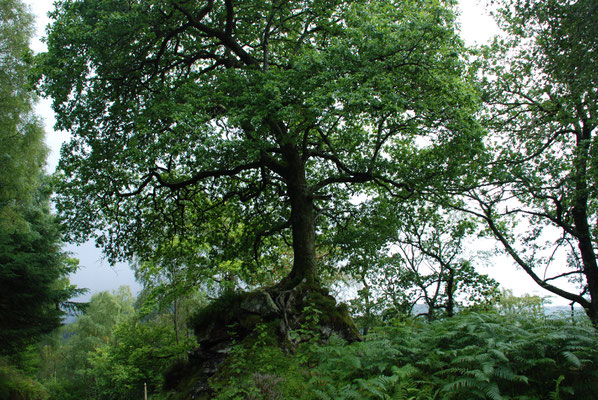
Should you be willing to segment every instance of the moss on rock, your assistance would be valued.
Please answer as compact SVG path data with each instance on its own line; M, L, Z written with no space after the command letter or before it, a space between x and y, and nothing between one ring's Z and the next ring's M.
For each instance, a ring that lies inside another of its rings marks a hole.
M168 389L175 389L177 393L197 398L209 393L209 381L211 377L221 380L233 373L235 360L239 358L239 349L271 348L283 353L292 352L301 341L311 339L326 343L334 333L348 342L360 341L358 331L349 314L348 309L344 304L337 305L336 300L325 289L305 284L301 284L291 289L273 288L251 292L228 292L202 309L197 311L191 321L199 343L199 348L189 354L189 361L185 366L180 366L167 377ZM243 354L250 355L251 350Z

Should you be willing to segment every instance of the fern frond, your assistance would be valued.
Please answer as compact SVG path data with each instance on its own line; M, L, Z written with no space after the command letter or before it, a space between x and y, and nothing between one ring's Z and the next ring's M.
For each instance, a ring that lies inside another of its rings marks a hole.
M402 381L406 379L410 378L418 374L420 370L411 364L407 364L401 367L393 366L391 367L391 371L394 376L396 376Z
M486 386L483 391L487 396L489 398L492 400L501 400L503 399L500 393L500 391L497 385L495 384L491 384L487 386Z
M463 375L468 371L466 368L458 367L455 367L451 368L446 368L436 372L434 375L440 376L455 375Z
M479 387L480 382L478 380L468 377L463 377L454 381L443 386L442 391L451 392L458 392L464 389L471 388L475 388Z
M582 363L576 355L569 351L565 351L563 352L562 353L563 357L567 360L568 363L575 367L580 368L582 367Z
M493 362L484 362L482 365L482 370L484 374L484 375L489 376L493 375L495 370Z
M364 381L358 383L360 387L360 388L369 393L375 396L375 398L382 399L384 399L384 393L382 392L377 388L373 386L369 385Z
M555 391L551 392L549 395L551 400L561 400L560 391L560 385L565 378L565 376L563 375L561 375L556 379L555 384Z
M354 355L346 355L348 356L342 358L342 361L344 361L348 363L352 368L357 369L361 369L362 367L362 363L360 358Z
M313 389L313 393L316 397L314 398L321 400L334 400L329 394L325 392L317 389Z
M363 399L363 395L361 393L349 386L345 386L347 387L342 388L340 392L340 399L347 400L351 399L356 400L361 400Z
M503 366L495 368L493 375L498 378L504 380L512 382L519 382L527 384L529 380L527 376L517 374L510 368Z
M507 356L502 351L495 348L494 349L490 349L489 352L490 353L500 360L500 361L509 362L509 360Z

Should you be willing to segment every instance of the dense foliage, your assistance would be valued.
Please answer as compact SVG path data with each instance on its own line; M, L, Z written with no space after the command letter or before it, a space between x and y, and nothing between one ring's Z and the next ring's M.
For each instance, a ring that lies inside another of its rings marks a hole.
M320 315L312 310L302 324L289 335L302 339L292 351L282 346L274 325L267 323L258 325L252 334L227 349L228 358L209 382L212 399L384 399L592 399L598 394L598 372L594 366L598 361L598 335L584 315L551 314L547 316L539 298L516 297L506 294L489 310L481 312L465 310L453 317L429 322L424 318L395 314L395 318L383 322L379 320L361 342L349 344L334 336L328 343L320 343ZM122 288L114 293L98 293L92 298L87 314L47 339L40 348L37 377L44 387L30 383L54 399L128 399L142 396L145 382L151 399L189 399L195 384L192 365L182 363L194 342L177 343L169 314L156 314L149 318L140 316L140 302L135 305L129 291ZM186 376L180 384L164 392L163 387L174 374Z
M145 383L151 393L159 392L163 381L163 373L174 363L185 357L186 351L192 347L194 340L186 333L176 337L170 313L155 313L149 316L141 312L141 304L135 302L128 287L122 287L114 293L102 292L92 296L85 314L79 316L75 322L65 326L49 337L40 346L37 376L46 386L51 398L60 399L130 399L142 395Z
M53 98L59 127L74 135L64 147L59 169L57 206L67 225L59 225L50 212L51 185L42 172L45 153L40 125L32 111L31 17L18 0L0 0L0 247L0 399L128 399L141 397L145 389L153 400L200 398L229 399L592 399L598 397L598 270L596 254L596 53L598 45L594 0L500 0L496 15L506 34L470 53L457 35L453 0L358 0L252 1L58 0L47 39L48 51L36 57L40 90ZM74 322L57 329L77 290L66 279L78 264L60 250L62 226L75 241L95 236L110 260L135 260L135 275L144 288L136 300L127 288L95 294ZM572 315L547 314L540 297L515 297L477 269L486 256L469 248L478 235L489 235L542 287L571 301ZM355 291L349 307L336 302L324 285L340 291L345 284ZM575 283L577 292L561 287L563 279ZM573 314L574 303L584 307L585 317Z
M146 259L175 238L218 245L222 236L232 244L246 271L278 247L292 246L292 267L283 283L291 287L304 280L318 285L322 271L317 261L319 236L336 229L350 214L352 196L378 187L400 198L451 175L458 176L466 169L463 156L480 150L480 131L474 116L478 104L470 83L465 79L464 48L457 35L452 2L431 0L401 1L373 1L309 0L297 2L265 1L182 1L58 1L48 39L48 52L39 56L43 92L53 98L59 128L72 132L73 137L63 150L60 171L62 187L56 202L61 214L66 218L73 238L96 236L111 260L136 257ZM206 233L205 221L218 221L225 214L226 224L214 223ZM233 244L243 239L243 247Z
M46 149L43 141L44 133L41 123L33 112L34 92L28 81L28 74L32 66L32 55L28 45L33 32L33 17L26 9L22 2L17 0L1 0L0 5L0 170L0 228L5 233L27 231L27 223L22 212L31 206L39 185L39 177L44 164Z
M31 348L46 335L59 327L67 312L79 306L69 300L82 292L69 283L68 276L78 268L78 262L62 251L61 227L50 211L51 183L43 170L46 152L42 125L33 111L35 96L29 77L32 67L32 55L29 48L29 41L33 32L33 17L19 0L0 0L0 399L45 399L48 391L31 377L35 370L35 351Z
M348 345L340 339L325 345L307 341L295 354L286 353L272 343L268 334L259 334L236 347L224 368L211 380L215 399L478 399L593 399L598 393L597 370L593 367L598 360L596 332L588 325L571 325L571 321L563 317L549 318L533 312L505 314L489 313L465 313L449 319L428 323L420 319L395 320L387 325L379 326L361 342ZM175 392L172 398L184 398L188 393ZM269 332L265 326L261 332Z
M592 328L570 326L568 321L553 321L530 317L501 316L494 314L465 314L445 321L429 324L401 324L383 329L364 342L349 347L327 346L318 350L319 363L310 386L317 395L311 398L338 399L342 398L487 399L539 399L556 398L587 399L594 398L598 392L595 365L597 354L594 347L597 337Z
M32 87L28 83L28 74L32 68L29 41L32 34L33 19L19 0L1 0L0 6L0 234L0 356L14 355L44 334L58 327L66 311L74 305L68 299L81 292L68 283L68 275L77 269L77 262L62 252L60 226L50 212L50 185L42 170L45 160L45 147L42 127L32 110L35 95Z
M29 209L24 215L22 221L29 223L27 232L11 233L0 231L0 327L0 340L2 344L0 355L14 354L43 335L59 327L66 312L77 307L69 299L82 292L69 283L68 276L78 268L78 262L62 252L58 225L50 213L47 194L40 194L40 203Z
M31 378L27 376L21 371L0 359L0 399L37 400L47 399L47 392L43 385Z

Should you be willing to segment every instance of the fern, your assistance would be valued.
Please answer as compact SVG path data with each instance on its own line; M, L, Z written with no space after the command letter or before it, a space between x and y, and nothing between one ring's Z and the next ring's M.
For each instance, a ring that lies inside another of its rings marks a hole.
M516 374L511 368L503 366L494 369L493 374L496 377L502 380L512 382L520 382L525 384L529 383L529 379L525 376Z
M398 380L403 380L408 379L418 374L420 372L417 368L410 364L406 364L401 367L393 366L391 368L392 374L398 378Z
M484 388L484 391L488 398L492 399L493 400L502 400L502 395L501 397L500 391L497 384L493 383L494 384L490 384Z
M465 377L457 380L444 386L442 390L447 398L451 398L460 399L464 398L473 399L477 398L482 399L488 398L492 400L502 400L503 398L501 395L497 384L483 381L476 379Z
M550 393L550 398L553 400L561 400L560 391L560 385L565 378L564 375L561 375L557 378L556 383L555 391Z
M510 399L525 400L553 399L564 400L598 398L598 337L590 327L571 327L562 321L529 319L528 317L506 316L489 313L461 315L446 320L429 323L407 321L403 324L378 327L364 342L349 344L335 342L316 348L307 391L302 399L389 399L412 400Z
M564 351L561 353L563 356L571 366L573 366L577 368L581 368L583 365L579 358L574 354L570 351Z
M340 394L341 394L340 399L347 400L353 399L354 400L359 400L363 399L363 395L352 387L346 386L341 389Z
M368 380L358 379L357 382L358 387L364 392L369 394L363 397L378 399L384 399L384 386L382 386L377 382L375 380L376 378Z

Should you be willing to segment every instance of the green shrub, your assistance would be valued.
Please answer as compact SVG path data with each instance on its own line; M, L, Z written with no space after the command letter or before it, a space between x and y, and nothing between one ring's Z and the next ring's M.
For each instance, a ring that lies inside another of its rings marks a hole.
M48 398L46 391L40 383L26 376L21 372L8 364L5 360L0 359L0 400L43 400Z

